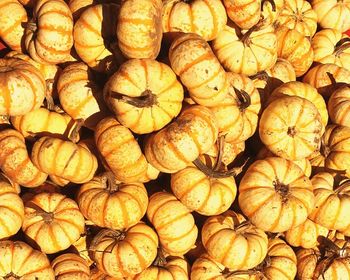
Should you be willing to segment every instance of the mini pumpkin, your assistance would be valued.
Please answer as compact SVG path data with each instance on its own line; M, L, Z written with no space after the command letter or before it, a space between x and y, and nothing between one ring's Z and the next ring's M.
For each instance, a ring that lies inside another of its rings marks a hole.
M328 102L328 110L330 118L332 121L332 123L344 126L350 127L350 117L348 113L350 110L350 86L345 86L347 87L342 87L336 90L331 96Z
M119 280L116 278L112 277L97 269L97 267L94 267L91 271L91 273L90 280ZM124 279L130 280L130 277L126 278L124 276Z
M54 259L51 264L53 269L55 273L55 280L90 280L90 269L86 261L78 255L70 253L65 254L61 255Z

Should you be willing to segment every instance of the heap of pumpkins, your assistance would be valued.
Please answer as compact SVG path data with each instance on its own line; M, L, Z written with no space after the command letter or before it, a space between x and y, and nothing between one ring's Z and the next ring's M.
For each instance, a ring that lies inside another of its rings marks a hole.
M0 59L0 241L0 279L47 280L123 279L128 280L255 280L259 279L280 280L350 280L350 37L343 33L350 28L350 0L121 0L0 0L0 38L7 48Z

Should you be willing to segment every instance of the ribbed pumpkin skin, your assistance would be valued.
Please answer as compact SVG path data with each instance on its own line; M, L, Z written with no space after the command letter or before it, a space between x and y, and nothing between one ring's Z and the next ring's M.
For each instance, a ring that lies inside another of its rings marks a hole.
M193 217L189 209L180 202L176 197L169 193L163 192L157 192L150 197L147 212L147 218L152 223L156 230L159 237L160 244L165 252L173 256L181 256L183 255L193 248L198 234L198 230Z
M66 249L79 239L81 234L83 234L85 229L85 221L83 216L79 210L78 206L75 201L59 193L45 193L45 192L36 195L25 203L25 218L22 227L23 232L36 243L40 247L42 252L49 254L58 252Z
M148 198L146 189L142 183L117 184L117 189L114 189L113 186L108 186L106 177L102 176L98 176L93 178L90 182L86 183L81 187L77 196L77 201L82 214L89 220L98 226L117 230L121 230L132 226L139 222L146 212L148 203Z
M182 0L167 0L163 2L163 7L162 20L163 32L175 32L194 33L200 35L205 41L210 41L216 38L216 37L224 27L227 21L227 17L224 5L220 0L195 0L190 3Z
M158 237L154 230L143 223L139 223L122 233L122 237L117 231L103 229L93 241L94 245L91 249L92 258L96 263L99 270L117 279L122 279L131 277L141 272L151 265L157 254Z
M182 85L177 79L175 74L170 67L165 64L149 59L132 59L123 64L116 73L111 76L104 88L104 97L107 103L116 116L119 122L136 133L141 134L149 133L161 129L180 113L181 108L184 95ZM155 100L150 106L146 106L139 108L124 101L113 98L112 91L127 97L139 97L147 94L151 94Z
M287 28L283 25L276 30L277 40L277 51L278 57L288 60L293 66L297 77L301 76L307 72L313 62L314 54L310 41L301 33L296 30Z
M5 58L0 60L0 94L2 97L2 103L0 106L0 114L3 115L13 116L22 115L39 108L43 102L46 90L46 86L45 81L41 73L33 66L29 63L20 59L14 58Z
M62 71L57 83L57 89L60 102L65 112L71 116L75 120L80 119L84 119L84 126L91 128L95 128L96 125L103 117L107 115L107 109L103 102L102 92L94 82L91 77L92 74L87 65L83 63L73 63Z
M86 10L88 8L97 1L93 0L69 0L68 5L72 13L74 21L78 20L81 15L85 9Z
M255 162L250 166L240 182L238 199L240 207L244 215L246 215L253 224L266 231L275 232L283 232L299 225L303 223L312 211L315 203L315 198L312 191L313 187L310 180L296 164L288 160L276 157L270 157L263 160L259 160Z
M68 253L61 255L54 259L51 264L53 269L54 269L56 280L90 280L90 269L86 261L82 258L75 254Z
M32 59L38 62L52 64L62 63L71 60L70 53L73 43L73 20L71 12L67 4L62 0L38 0L33 11L34 15L31 22L35 26L28 25L25 32L25 46Z
M0 241L0 280L13 279L37 279L54 280L55 276L52 268L51 267L50 262L45 254L39 251L35 250L31 247L25 243L20 241Z
M144 0L141 2L137 0L126 0L121 3L117 26L117 31L118 44L121 51L127 58L148 58L155 59L159 54L163 32L162 31L162 0Z
M169 59L173 70L180 78L182 83L187 89L191 98L198 104L206 106L212 106L221 102L224 98L229 86L227 82L226 73L207 42L197 34L183 34L173 41L170 47L169 54Z
M332 123L344 126L350 127L350 117L349 113L350 109L350 87L348 86L346 87L342 87L336 90L331 96L328 102L328 110L330 118L332 121Z
M95 130L95 142L97 147L103 158L103 162L107 169L111 170L119 181L127 183L141 181L146 175L148 164L146 159L142 152L140 147L130 130L123 126L116 120L112 117L108 117L99 122Z
M7 129L0 132L0 167L3 172L12 180L22 186L29 187L37 187L44 183L48 175L42 172L34 165L29 157L26 146L24 137L20 133L15 130L11 129Z
M27 13L23 6L16 0L1 0L0 11L1 16L0 21L0 38L12 49L20 52L22 51L23 43L22 39L24 34L24 29L23 24L27 23L28 19L27 17Z
M297 247L308 248L312 248L317 247L318 243L317 239L319 235L327 237L329 231L328 229L314 222L308 218L304 223L285 232L285 237L287 242L292 246Z
M317 14L312 8L309 2L304 0L288 0L282 10L277 19L276 23L281 26L285 26L290 29L296 30L305 36L313 37L316 32L317 26Z
M145 156L150 163L160 171L168 173L174 173L186 167L200 155L208 151L213 146L217 139L218 135L218 128L214 114L207 108L199 105L186 108L175 121L157 133L150 135L145 144Z
M237 1L231 0L224 0L223 2L225 6L228 17L236 24L243 29L248 29L252 27L257 24L260 19L261 9L261 0L256 1L242 0Z
M191 280L223 280L227 278L223 275L223 272L225 268L225 266L219 263L212 259L209 255L205 253L200 256L200 257L196 259L191 268ZM236 279L232 277L228 279L232 280L238 280Z
M229 71L250 76L271 68L275 63L277 59L277 40L274 28L271 26L252 32L246 42L239 38L234 27L227 25L225 28L212 43L212 47L214 52L225 69Z
M342 34L339 30L333 29L323 29L316 33L312 40L312 45L314 52L314 60L321 63L325 64L329 63L338 65L338 66L346 68L348 70L350 70L350 47L344 48L338 47L337 44L343 39L350 39L346 34ZM342 45L346 45L345 41Z
M220 215L211 217L207 219L202 228L202 242L207 252L212 258L231 270L246 270L254 267L263 261L267 254L268 242L266 234L260 229L250 224L242 225L238 228L236 227L246 220L243 216L232 211L228 211ZM255 250L251 250L250 248L255 248Z
M348 0L339 1L335 0L311 0L311 4L318 17L318 22L322 28L333 28L338 30L344 32L350 28L350 1Z
M118 278L114 278L100 271L96 268L96 267L92 269L91 272L90 280L118 280ZM131 278L129 277L124 277L125 280L131 280Z
M24 207L23 202L19 196L17 191L15 187L14 187L8 182L1 180L0 183L0 239L7 238L17 233L20 229L22 225L24 218Z
M66 141L56 138L44 136L35 142L32 151L31 157L35 166L44 172L48 174L57 176L75 183L80 184L90 181L96 172L98 165L96 157L85 147L81 145L72 143L71 141Z
M221 214L227 210L233 202L236 196L237 190L234 178L231 177L218 179L209 177L195 167L186 167L186 168L176 173L171 175L171 189L175 196L187 207L192 211L195 211L203 215L208 215L208 216Z

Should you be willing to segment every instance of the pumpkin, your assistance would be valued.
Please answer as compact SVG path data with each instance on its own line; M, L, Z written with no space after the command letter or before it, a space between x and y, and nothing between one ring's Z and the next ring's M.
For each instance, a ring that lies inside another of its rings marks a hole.
M35 167L29 157L24 137L20 133L15 130L11 129L7 129L0 132L0 167L7 177L8 177L13 181L21 185L22 186L31 188L33 187L37 187L44 183L47 177L47 175Z
M283 9L287 0L274 0L270 1L268 0L264 0L266 1L262 1L261 14L263 21L264 26L273 25L277 22L276 21Z
M73 45L73 21L72 14L67 4L62 0L38 0L33 11L33 18L27 25L25 32L25 46L32 59L40 63L56 64L65 62L71 60L70 52Z
M252 27L259 22L261 13L261 0L255 1L239 0L241 1L225 0L223 2L225 6L228 17L239 27L242 29L248 29Z
M107 109L103 102L102 92L96 84L94 83L92 78L93 74L86 64L82 63L73 63L63 70L57 82L57 89L60 102L64 111L68 114L75 120L84 119L84 126L91 128L95 128L96 125L106 114Z
M218 59L225 69L232 72L248 75L253 75L270 68L276 63L277 57L277 38L274 32L274 28L272 26L268 26L265 28L261 28L261 22L251 28L247 31L242 31L240 35L233 25L229 23L212 43L212 48Z
M28 62L15 58L5 58L0 60L0 89L1 97L0 110L0 115L16 116L25 114L39 108L44 100L46 89L45 81L41 73L33 66Z
M161 129L180 113L183 99L183 88L181 84L177 79L175 74L170 67L165 64L149 59L131 59L122 65L116 73L111 76L104 88L104 95L106 102L114 113L121 124L127 127L136 133L141 134L149 133Z
M292 228L285 232L285 238L288 243L292 246L296 247L309 248L315 248L318 244L317 238L321 235L327 237L329 231L327 228L320 225L314 222L308 218L304 223L296 227ZM317 201L317 196L316 199Z
M316 88L321 95L326 99L330 97L330 96L337 88L340 84L344 83L349 84L350 82L350 71L342 67L340 67L335 64L330 64L320 64L310 69L307 74L303 78L303 83L307 83Z
M279 58L282 58L287 60L291 63L295 70L296 76L299 77L306 73L312 64L314 56L314 53L310 42L308 38L301 33L294 29L290 29L285 26L281 26L276 30L277 42L277 53Z
M312 9L311 5L308 1L304 0L287 0L281 12L277 18L276 21L277 26L284 26L290 29L295 30L299 32L304 36L313 37L316 32L317 26L317 16L316 12Z
M350 38L346 35L335 29L323 29L315 34L312 40L312 45L314 52L314 60L321 63L326 64L328 63L335 64L348 70L350 70L350 43L349 45Z
M146 212L148 202L148 198L146 189L142 183L119 184L110 174L103 174L105 175L95 177L89 182L85 183L80 189L77 196L77 201L80 209L85 218L89 220L98 226L117 230L121 230L132 226L139 222Z
M210 149L216 141L218 136L218 128L215 116L208 108L196 104L185 109L176 120L169 125L158 132L150 135L146 140L145 147L145 155L147 159L154 167L163 172L170 173L174 173L186 167L200 155L210 150Z
M321 138L323 130L322 119L315 105L308 100L297 96L285 96L276 99L268 105L262 114L259 125L259 133L261 140L271 152L278 156L291 160L299 160L307 157L319 149L321 142Z
M116 278L114 278L100 271L99 271L96 267L91 270L90 280L119 280ZM124 276L124 279L130 280L130 278L125 278Z
M0 180L0 239L7 238L17 233L20 229L22 225L24 218L24 206L22 201L18 194L18 190L8 181L4 180Z
M74 47L79 57L90 67L95 71L104 72L104 71L111 72L117 69L117 68L123 59L118 52L117 43L115 37L117 21L117 17L119 12L119 5L111 3L107 4L100 4L91 6L84 11L74 25Z
M341 2L336 0L312 0L311 3L313 9L317 14L318 22L322 28L333 28L338 30L344 32L350 28L350 0L342 0Z
M244 270L253 268L263 261L267 254L268 242L267 236L262 230L247 222L243 216L232 211L228 211L220 215L209 217L203 225L201 234L202 242L209 256L226 267L231 270ZM254 251L250 249L254 247Z
M49 178L52 182L53 183L58 186L63 187L69 184L70 182L70 181L59 177L54 175L49 175Z
M184 0L167 0L163 1L162 24L163 32L175 32L194 33L200 35L204 40L209 41L214 40L224 27L227 21L227 17L224 5L220 0L195 0L191 2Z
M55 280L90 280L90 269L86 261L82 258L75 254L67 253L62 255L61 255L54 259L51 264L53 269L55 273Z
M155 192L149 199L149 204L147 210L147 217L156 230L159 237L159 240L165 253L167 253L173 256L181 256L188 252L192 247L193 249L198 234L198 230L193 217L189 209L185 206L172 194L165 192Z
M121 3L117 26L117 32L118 44L121 51L127 58L147 58L154 59L159 55L162 38L162 0L145 0L141 2L137 0L126 0Z
M84 232L85 222L84 218L80 211L75 201L59 193L48 193L44 192L36 195L29 200L25 202L25 218L22 227L24 234L39 246L42 252L49 254L55 253L66 249L79 239L81 234Z
M76 22L84 11L88 8L95 4L95 5L102 2L101 0L95 1L97 0L69 0L68 4L73 16L74 21Z
M52 268L51 267L50 262L45 254L39 251L34 249L25 243L20 241L0 241L0 253L1 257L0 262L0 279L41 279L54 280L55 276Z
M350 87L348 86L346 87L342 87L336 90L331 96L328 102L328 110L330 118L332 121L332 123L344 126L350 127L350 117L348 113L350 109L349 104L350 106Z
M238 199L239 205L242 211L254 225L266 231L275 232L283 232L300 225L305 222L308 216L312 212L315 201L312 184L308 177L306 177L301 169L297 165L290 161L282 158L274 157L269 157L263 160L257 160L248 168L241 181L239 187L239 195Z
M143 223L139 223L124 231L116 231L109 229L102 229L94 238L91 245L90 250L91 255L97 266L100 271L118 279L125 279L122 277L130 277L140 273L152 264L157 254L158 238L153 229Z
M1 17L0 24L0 38L13 50L21 52L24 48L23 43L24 29L23 25L27 23L28 19L27 17L27 13L23 6L16 0L5 0L1 1L0 10Z
M126 183L139 181L146 176L148 165L147 161L141 150L140 146L129 129L120 124L118 121L111 117L107 117L99 122L95 130L95 142L98 149L103 158L103 162L107 169L110 169L116 177L117 180Z
M182 34L172 42L169 52L169 58L172 69L180 78L182 83L187 89L191 98L198 104L206 106L212 106L220 103L224 99L229 85L228 84L226 74L220 63L214 54L208 43L198 35L194 34Z

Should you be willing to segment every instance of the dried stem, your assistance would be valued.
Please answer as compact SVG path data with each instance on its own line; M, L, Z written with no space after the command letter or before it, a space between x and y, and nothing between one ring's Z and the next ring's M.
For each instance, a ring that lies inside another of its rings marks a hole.
M243 111L251 105L251 98L249 94L245 91L244 90L240 90L234 87L234 90L237 97L239 101L239 107L241 111Z
M78 142L80 137L79 136L79 132L81 128L84 124L84 119L77 119L74 127L70 132L68 136L68 139L74 143L76 143Z
M112 91L110 93L110 97L118 100L122 102L128 103L128 104L133 106L139 108L151 107L158 104L157 100L157 96L147 89L140 95L142 96L133 97L124 95L120 93Z
M276 12L276 5L274 1L275 0L262 0L261 6L261 10L263 10L263 6L265 2L269 2L270 3L272 7L272 11L275 12Z
M340 40L336 45L334 50L334 54L337 56L338 56L342 53L347 49L350 48L350 38L344 38Z

